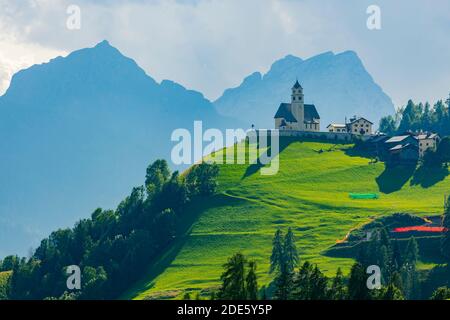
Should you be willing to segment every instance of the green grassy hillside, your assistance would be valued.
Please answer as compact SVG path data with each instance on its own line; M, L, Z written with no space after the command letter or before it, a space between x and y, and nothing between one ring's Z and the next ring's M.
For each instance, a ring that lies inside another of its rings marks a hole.
M223 263L233 254L239 251L258 261L259 285L267 284L271 279L267 272L273 234L278 227L285 229L291 226L294 230L301 259L316 263L327 275L332 276L339 266L347 273L353 261L349 259L326 257L323 252L345 236L351 229L356 228L376 217L397 212L408 212L423 216L442 213L444 195L450 190L450 178L440 170L429 172L416 172L411 168L400 168L386 171L383 163L370 164L369 159L356 155L349 145L335 145L326 143L285 140L286 145L280 155L280 168L278 174L271 176L261 176L257 166L241 165L222 165L220 175L220 193L212 199L193 205L185 218L187 230L184 237L180 237L174 246L152 266L146 277L127 292L123 297L127 299L164 298L175 298L184 292L210 288L218 285ZM373 193L381 194L379 200L351 200L348 193Z

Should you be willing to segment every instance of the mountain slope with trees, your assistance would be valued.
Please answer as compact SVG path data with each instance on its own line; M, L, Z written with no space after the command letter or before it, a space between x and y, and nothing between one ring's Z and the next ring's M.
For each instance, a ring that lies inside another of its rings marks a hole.
M352 145L335 144L315 141L298 141L294 139L282 139L279 173L273 176L261 176L258 165L220 165L219 184L219 194L194 207L197 217L192 226L180 241L157 259L155 264L147 270L147 276L136 283L122 298L150 299L182 297L186 290L192 294L202 292L207 298L211 291L217 292L223 264L238 251L248 260L257 263L258 285L267 287L274 279L276 272L270 273L270 259L272 255L273 235L278 228L286 230L290 227L295 234L295 244L302 264L306 261L317 266L326 277L334 277L339 266L344 275L349 276L355 259L326 256L326 250L346 237L349 231L359 227L378 217L388 216L398 212L405 212L423 217L442 214L444 196L450 188L450 176L438 177L433 169L425 174L400 167L393 171L381 162L375 163L354 153ZM349 193L376 193L380 196L378 200L351 200ZM431 269L435 263L428 261L420 261L420 256L416 268L421 271ZM420 179L427 179L427 183L420 183Z
M202 120L204 128L212 127L221 129L240 125L235 121L230 121L217 114L213 105L198 92L187 89L176 83L166 80L158 83L134 62L104 40L94 47L76 51L65 57L58 57L45 64L33 66L14 75L10 87L0 99L0 133L1 137L0 180L9 182L0 184L0 256L15 253L25 255L30 247L36 247L42 237L57 228L70 226L98 206L115 207L127 194L130 188L140 183L141 174L148 164L158 158L169 159L172 146L171 137L173 129L184 128L192 130L194 120Z

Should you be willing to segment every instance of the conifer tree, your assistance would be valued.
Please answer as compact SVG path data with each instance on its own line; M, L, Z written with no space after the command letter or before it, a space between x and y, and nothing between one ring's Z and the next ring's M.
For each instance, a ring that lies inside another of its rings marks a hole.
M281 270L283 263L283 258L284 254L283 249L283 236L282 232L279 228L275 233L273 240L273 247L271 256L270 261L271 266L270 267L270 273L277 272Z
M344 277L341 268L338 268L336 275L333 280L332 285L330 291L330 298L333 300L345 300L347 297L347 291L345 285Z
M417 275L416 268L416 264L418 260L419 256L419 251L417 242L414 237L411 237L408 242L405 252L404 257L404 265L402 269L403 273L403 289L407 298L410 299L419 296L419 281Z
M307 261L305 261L298 272L295 278L293 285L293 291L292 295L293 299L300 300L308 300L311 295L311 278L313 271L313 266Z
M348 286L348 294L350 300L370 300L371 296L369 290L367 286L367 276L366 271L360 263L355 263L352 268L350 274Z
M445 211L443 217L442 225L445 229L441 242L441 250L442 254L448 263L450 263L450 197L448 197L447 203L445 207Z
M247 298L250 300L257 300L258 294L258 289L256 271L256 264L254 261L250 261L248 265L249 270L246 277L246 284Z
M311 285L311 293L310 300L327 300L328 298L328 293L327 286L328 280L320 270L317 265L316 265L312 272L310 281Z
M299 260L297 249L295 243L295 238L291 228L289 228L284 240L283 253L283 258L286 270L285 271L289 273L292 273L297 265Z
M225 270L221 277L222 285L219 294L220 298L224 300L245 300L247 297L245 286L245 270L246 258L240 253L236 253L238 254L233 255L224 266Z
M390 284L387 286L388 287L383 289L380 295L382 300L404 300L404 298L402 293L400 289L398 288L393 284Z

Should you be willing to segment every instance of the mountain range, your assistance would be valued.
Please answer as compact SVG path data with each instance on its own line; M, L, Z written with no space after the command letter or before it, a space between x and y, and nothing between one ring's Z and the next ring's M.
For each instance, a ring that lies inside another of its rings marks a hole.
M338 54L327 52L313 57L306 60L290 55L274 63L266 74L255 72L244 79L240 86L225 91L223 95L213 103L221 115L236 117L259 128L273 127L273 117L278 107L281 102L290 102L291 88L297 78L304 89L305 103L314 103L321 117L321 129L325 130L329 123L343 123L353 115L365 117L377 126L381 117L394 113L395 108L391 100L374 81L355 52L351 51L346 51Z
M171 133L176 128L192 128L194 120L202 120L204 127L224 128L237 123L217 114L213 105L198 92L189 90L172 81L157 82L143 71L133 60L124 56L107 42L103 41L94 47L76 51L65 57L59 57L41 65L36 65L15 74L7 91L0 99L0 134L1 138L0 174L0 256L13 253L25 254L30 246L37 246L39 240L50 231L60 227L72 225L76 220L88 216L96 207L113 208L128 194L132 187L141 185L146 166L157 158L170 159Z
M342 122L345 116L362 115L376 123L381 116L394 112L394 108L390 99L372 79L355 53L347 52L340 54L327 53L305 60L292 56L288 56L274 63L267 74L255 73L245 79L238 88L229 89L215 102L208 101L200 92L187 89L175 82L167 80L158 83L134 62L104 40L94 47L78 50L65 57L58 57L47 63L30 67L15 74L6 93L0 99L0 257L14 253L24 254L32 246L36 247L40 239L55 229L72 225L78 219L86 217L98 207L112 208L129 193L132 187L141 185L146 166L157 158L170 159L170 151L174 143L170 141L172 131L177 128L192 129L194 120L202 120L205 128L247 128L254 124L259 127L273 127L273 116L280 102L289 100L291 87L297 77L304 87L305 101L315 103L322 117L322 130L329 120Z

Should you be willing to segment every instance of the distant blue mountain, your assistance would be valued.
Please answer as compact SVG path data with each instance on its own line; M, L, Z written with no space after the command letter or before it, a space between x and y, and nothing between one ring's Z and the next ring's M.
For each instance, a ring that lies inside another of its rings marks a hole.
M356 115L365 117L377 125L381 117L394 113L394 106L391 100L374 81L355 52L348 51L338 54L328 52L318 55L306 60L290 55L274 63L265 75L256 72L246 77L239 87L226 90L222 96L213 103L221 114L238 118L257 127L273 128L274 124L273 117L278 107L281 102L290 102L291 88L297 77L304 89L305 102L315 104L321 116L321 129L326 131L326 126L332 122L343 123L346 117Z
M226 128L235 126L236 122L218 115L213 105L198 92L188 90L173 81L163 81L159 84L149 76L132 60L124 56L105 40L93 48L79 50L64 58L59 57L45 64L33 66L14 75L10 87L0 101L0 257L12 253L24 254L32 246L36 247L40 239L56 228L70 226L77 220L90 214L96 207L113 208L128 194L132 187L143 184L146 166L157 158L169 159L171 147L170 135L175 128L192 128L194 120L203 120L204 127Z

